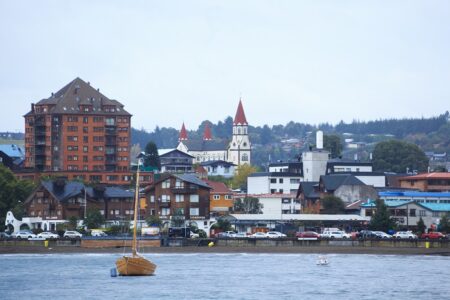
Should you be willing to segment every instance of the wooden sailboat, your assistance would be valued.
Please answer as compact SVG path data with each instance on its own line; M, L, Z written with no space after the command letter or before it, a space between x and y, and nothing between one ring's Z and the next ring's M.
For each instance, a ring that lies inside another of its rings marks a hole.
M126 276L134 276L153 275L156 269L156 265L147 259L140 255L137 251L137 216L138 212L139 190L139 173L141 158L138 158L138 163L136 177L135 201L134 206L134 226L133 231L132 250L132 254L127 256L123 256L116 261L116 265L119 275Z

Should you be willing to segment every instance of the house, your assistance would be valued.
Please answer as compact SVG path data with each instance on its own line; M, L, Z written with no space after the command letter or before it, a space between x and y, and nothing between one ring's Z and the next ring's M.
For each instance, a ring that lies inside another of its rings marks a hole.
M375 187L385 187L387 179L385 174L381 172L373 172L373 166L372 162L364 162L356 160L352 160L332 159L327 162L327 168L326 175L337 174L346 174L353 175L367 185L371 185Z
M20 168L23 164L25 156L25 152L24 149L17 145L13 144L3 144L5 145L0 145L0 163L12 170L15 170Z
M397 224L402 227L410 229L416 228L418 220L422 218L426 227L431 228L437 225L441 217L445 214L450 213L450 202L420 202L413 200L384 200L392 218L396 220ZM363 217L370 217L375 213L376 209L375 201L370 201L361 205L361 210L360 215ZM447 199L450 195L447 192Z
M214 216L219 216L227 214L232 211L233 205L234 204L233 197L233 192L225 184L221 182L217 182L209 180L203 180L211 187L210 194L210 213Z
M295 194L247 194L245 197L257 198L261 206L261 214L266 215L279 216L280 218L285 215L299 214L301 209L300 200L296 199ZM242 196L237 196L242 198Z
M194 157L184 152L177 149L161 149L158 151L161 165L161 173L194 173L193 167L193 163Z
M257 172L249 175L247 179L247 192L250 194L292 194L297 192L298 186L303 177L302 173L280 172Z
M210 190L212 189L208 184L197 177L193 174L167 174L162 174L161 178L145 188L144 193L147 200L149 214L158 216L163 220L170 220L172 216L177 215L187 220L204 220L209 218L210 198Z
M300 182L296 197L296 198L300 200L301 205L302 209L302 213L320 213L320 197L321 195L319 189L319 182Z
M234 176L235 170L236 165L232 163L222 160L213 160L211 161L206 161L201 163L200 165L206 170L207 170L208 176L222 176L226 178L230 178Z
M24 202L25 211L25 215L30 218L36 218L30 228L40 228L44 230L56 230L56 224L64 222L73 217L79 220L84 219L87 211L91 209L98 209L107 222L113 222L127 220L131 220L134 210L133 204L134 198L134 193L118 187L100 186L92 187L86 186L82 183L77 181L68 181L64 179L55 179L57 180L42 181L41 183Z
M221 160L226 161L238 166L245 164L250 164L251 160L251 143L249 139L248 128L248 123L243 109L242 100L240 99L233 124L232 134L230 143L222 141L214 140L208 123L206 123L202 141L189 140L184 124L184 122L180 131L179 142L177 149L189 154L195 157L195 163L199 163L209 161Z
M366 185L360 180L353 175L343 174L335 174L331 175L325 175L320 177L319 186L319 191L322 199L325 195L332 195L338 197L342 199L344 203L348 204L358 200L367 199L376 199L378 194L374 187Z
M421 191L430 192L443 192L450 191L450 172L434 172L432 173L426 173L410 176L403 177L398 179L401 188L417 189Z

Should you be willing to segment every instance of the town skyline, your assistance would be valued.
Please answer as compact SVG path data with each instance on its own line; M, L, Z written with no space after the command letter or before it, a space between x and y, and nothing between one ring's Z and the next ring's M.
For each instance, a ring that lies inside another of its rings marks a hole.
M4 45L0 59L0 97L3 103L14 103L3 107L0 122L1 131L24 131L24 116L30 109L30 104L47 97L75 78L80 77L109 97L121 101L132 115L132 127L152 131L157 126L179 129L184 121L188 130L196 129L204 119L216 123L233 114L241 96L250 126L285 124L290 121L315 125L327 122L333 124L343 121L436 116L448 110L450 62L447 56L450 45L443 37L449 34L449 4L445 2L425 3L419 1L379 2L370 4L351 1L347 4L333 2L309 3L286 2L281 5L269 1L215 2L200 1L171 3L139 2L132 6L116 2L85 3L83 12L79 11L78 2L53 3L44 1L38 4L21 2L0 4L0 36ZM71 10L70 22L64 22Z

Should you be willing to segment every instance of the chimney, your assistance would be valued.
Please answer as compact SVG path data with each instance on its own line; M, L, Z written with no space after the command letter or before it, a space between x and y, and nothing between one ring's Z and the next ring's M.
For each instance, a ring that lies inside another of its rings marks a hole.
M319 149L323 149L323 133L320 129L318 132L317 130L316 137L316 148Z
M35 105L33 102L31 105L31 111L34 112L35 110Z

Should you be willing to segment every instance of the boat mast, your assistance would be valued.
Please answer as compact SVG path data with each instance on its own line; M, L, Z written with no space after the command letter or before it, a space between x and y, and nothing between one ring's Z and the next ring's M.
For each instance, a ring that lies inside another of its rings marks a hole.
M139 193L139 175L141 159L143 159L139 157L138 160L136 176L135 196L134 215L134 222L133 235L132 248L132 252L133 256L136 256L137 250L137 213L138 209Z

